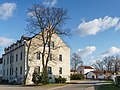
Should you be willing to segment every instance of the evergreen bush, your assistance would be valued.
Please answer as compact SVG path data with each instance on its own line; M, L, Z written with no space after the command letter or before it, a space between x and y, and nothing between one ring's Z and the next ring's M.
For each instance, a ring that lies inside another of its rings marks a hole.
M115 79L115 83L119 88L120 86L120 76L116 76Z
M42 79L41 83L44 84L44 85L49 83L48 73L47 68L48 67L43 67L42 78Z
M65 83L66 82L66 78L60 76L57 78L55 78L55 83Z
M80 80L84 79L84 74L71 74L70 79L73 80Z
M32 82L33 80L34 84L39 85L37 84L41 83L42 78L40 74L35 72L33 74Z

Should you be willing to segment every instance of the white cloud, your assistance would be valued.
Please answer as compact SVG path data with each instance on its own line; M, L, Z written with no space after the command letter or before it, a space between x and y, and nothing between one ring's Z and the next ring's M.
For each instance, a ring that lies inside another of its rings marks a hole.
M16 8L16 4L14 3L4 3L0 5L0 19L5 19L5 20L13 16L14 11Z
M81 57L85 57L93 53L96 49L96 47L94 46L87 46L86 48L82 49L78 49L78 53Z
M92 57L88 58L88 61L90 65L93 65L96 61L97 59L95 57L91 56Z
M103 57L112 55L119 54L120 54L120 48L114 47L114 46L110 48L101 54Z
M114 27L114 28L118 30L120 27L118 24L119 24L120 20L120 18L116 17L112 18L114 17L104 16L106 17L102 18L95 19L91 21L86 22L84 21L79 25L77 29L77 33L81 36L94 35L95 35L99 32L101 32L109 29Z
M9 44L13 42L15 40L8 38L4 37L0 37L0 46L4 46Z
M57 2L57 0L46 0L42 3L47 6L51 6L51 7L55 5Z

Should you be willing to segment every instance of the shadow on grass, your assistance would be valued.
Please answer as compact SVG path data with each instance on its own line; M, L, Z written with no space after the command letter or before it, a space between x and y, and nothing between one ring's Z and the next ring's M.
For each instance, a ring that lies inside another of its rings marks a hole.
M108 84L96 85L94 87L95 90L120 90L120 88L119 88L113 84L111 83L112 84Z

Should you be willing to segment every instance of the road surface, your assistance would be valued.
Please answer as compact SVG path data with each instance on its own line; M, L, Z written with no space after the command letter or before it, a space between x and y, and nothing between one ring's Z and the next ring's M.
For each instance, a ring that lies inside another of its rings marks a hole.
M97 85L102 83L103 82L105 81L85 81L83 82L78 82L73 84L69 84L64 86L56 86L58 87L54 86L56 87L52 86L47 86L49 87L45 86L40 86L34 87L36 86L32 87L27 87L21 86L17 85L19 86L13 85L0 85L0 90L95 90L94 87L94 85Z

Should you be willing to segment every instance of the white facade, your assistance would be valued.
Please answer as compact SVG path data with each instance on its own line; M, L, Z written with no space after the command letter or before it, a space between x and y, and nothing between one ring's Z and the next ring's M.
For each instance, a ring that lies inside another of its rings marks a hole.
M98 74L98 79L105 79L106 75L102 74Z
M2 64L0 64L0 77L2 77Z
M88 72L88 74L86 76L87 79L96 79L96 75L92 72Z
M26 45L31 41L25 41L22 37L21 40L16 42L16 43L7 48L5 48L5 54L3 54L3 79L10 81L8 82L16 81L20 83L23 83L24 78L29 66L29 70L26 82L28 84L32 84L32 76L35 69L35 68L39 68L40 71L38 72L42 72L42 57L41 53L39 57L36 55L38 55L37 53L42 51L43 47L37 47L36 49L36 44L40 43L36 38L34 38L38 36L33 37L32 40L30 49L30 53L27 61L27 53L28 47ZM62 47L55 49L51 50L52 54L51 52L52 59L48 62L48 66L49 80L52 82L54 82L54 77L61 76L67 78L67 81L71 80L70 79L70 48L66 46L66 44L62 41L58 35L54 35L54 37L52 39L53 43L54 41L54 46L58 46L60 42L63 47Z
M86 78L91 79L105 79L106 77L106 75L100 72L92 71L90 73L89 71L86 75Z
M91 66L79 66L78 69L79 73L84 74L85 74L91 71L95 71L94 70Z

